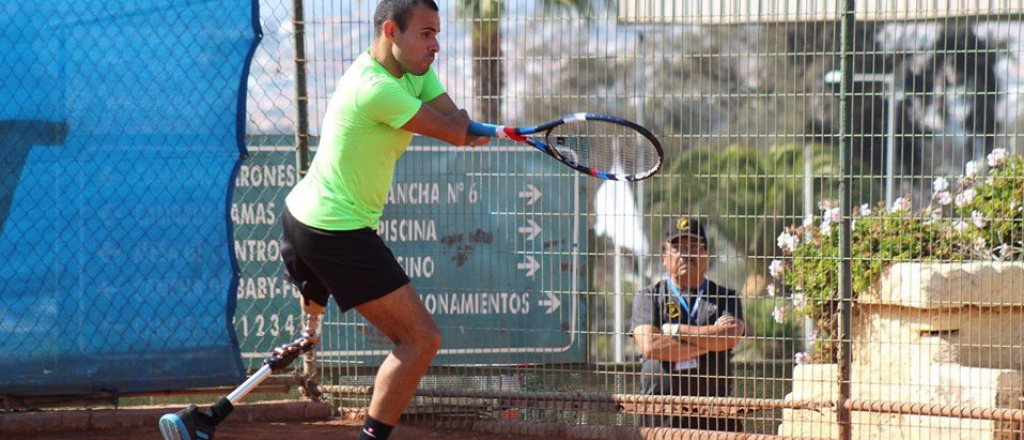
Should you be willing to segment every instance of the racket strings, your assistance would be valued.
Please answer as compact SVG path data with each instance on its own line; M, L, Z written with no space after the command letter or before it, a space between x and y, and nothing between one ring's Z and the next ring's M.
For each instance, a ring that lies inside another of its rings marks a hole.
M655 168L660 161L660 157L653 143L639 132L630 127L596 119L558 125L550 131L547 137L548 145L559 153L566 161L595 170L621 176L626 176L640 174Z

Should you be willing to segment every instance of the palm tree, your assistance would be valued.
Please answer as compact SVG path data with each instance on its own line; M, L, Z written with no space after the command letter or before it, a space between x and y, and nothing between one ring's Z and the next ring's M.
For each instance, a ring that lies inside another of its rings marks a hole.
M479 102L480 119L487 121L501 121L502 96L505 84L504 57L502 46L501 20L505 7L504 0L461 0L460 6L463 12L469 15L471 19L472 52L474 79L473 91ZM591 0L538 0L546 13L554 9L567 9L586 15L591 9Z
M502 39L500 21L504 6L503 0L464 0L462 6L471 15L472 57L472 66L474 73L474 80L473 91L478 100L481 121L500 121L501 94L504 86L504 78L503 57L501 45Z

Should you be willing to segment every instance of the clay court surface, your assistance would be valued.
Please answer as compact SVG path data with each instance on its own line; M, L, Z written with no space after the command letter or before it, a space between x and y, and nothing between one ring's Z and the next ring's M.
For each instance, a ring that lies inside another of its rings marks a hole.
M223 427L216 432L215 440L355 440L362 422L354 421L330 420L318 422L295 422L234 424ZM139 428L110 430L87 432L69 432L46 434L40 434L22 437L11 437L0 435L1 440L66 440L163 440L154 420L153 426ZM452 439L475 440L510 440L519 437L469 432L453 434L449 431L409 426L398 426L389 439L396 440L447 440Z
M150 406L120 409L26 411L13 413L0 413L0 440L163 440L156 423L162 414L181 408L179 406ZM249 404L237 407L230 417L216 431L215 440L355 440L363 423L358 415L348 415L343 418L331 418L329 405L300 401ZM453 430L414 425L402 421L389 438L396 440L440 440L457 439L480 440L509 440L528 437L465 431L453 435Z

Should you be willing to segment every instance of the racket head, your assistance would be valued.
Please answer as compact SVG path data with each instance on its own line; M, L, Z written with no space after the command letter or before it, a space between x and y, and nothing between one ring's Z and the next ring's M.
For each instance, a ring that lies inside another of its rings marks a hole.
M549 123L525 129L519 134L543 133L543 139L532 137L527 138L529 143L570 167L593 177L607 180L634 181L646 179L657 173L662 165L664 154L661 144L649 130L631 121L614 116L589 113L577 113Z

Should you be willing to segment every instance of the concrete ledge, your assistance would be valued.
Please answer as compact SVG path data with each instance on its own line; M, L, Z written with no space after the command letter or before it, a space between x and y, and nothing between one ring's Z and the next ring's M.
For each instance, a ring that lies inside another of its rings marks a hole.
M902 377L893 372L874 366L862 366L854 364L852 370L851 394L853 398L894 402L920 403L989 408L1021 408L1019 397L1024 387L1020 372L1015 370L976 368L953 364L934 364L917 367L912 375ZM834 364L817 364L813 365L799 365L794 368L793 390L786 396L787 400L833 401L838 399L838 366Z
M784 398L788 400L831 401L837 400L838 392L838 364L808 364L806 365L796 365L793 370L793 390Z
M164 414L181 410L186 405L154 407L113 409L88 409L54 410L0 414L0 437L9 436L21 436L48 433L123 429L150 426L156 429L159 418ZM325 403L286 401L274 401L239 405L224 423L225 426L253 422L272 422L326 420L331 416L331 406ZM213 400L206 402L196 402L205 405L213 404Z
M977 307L1019 306L1020 291L1024 283L1024 263L977 262L972 263L900 263L893 265L884 272L877 287L858 295L858 301L862 304L883 304L919 308L957 308L967 304Z

